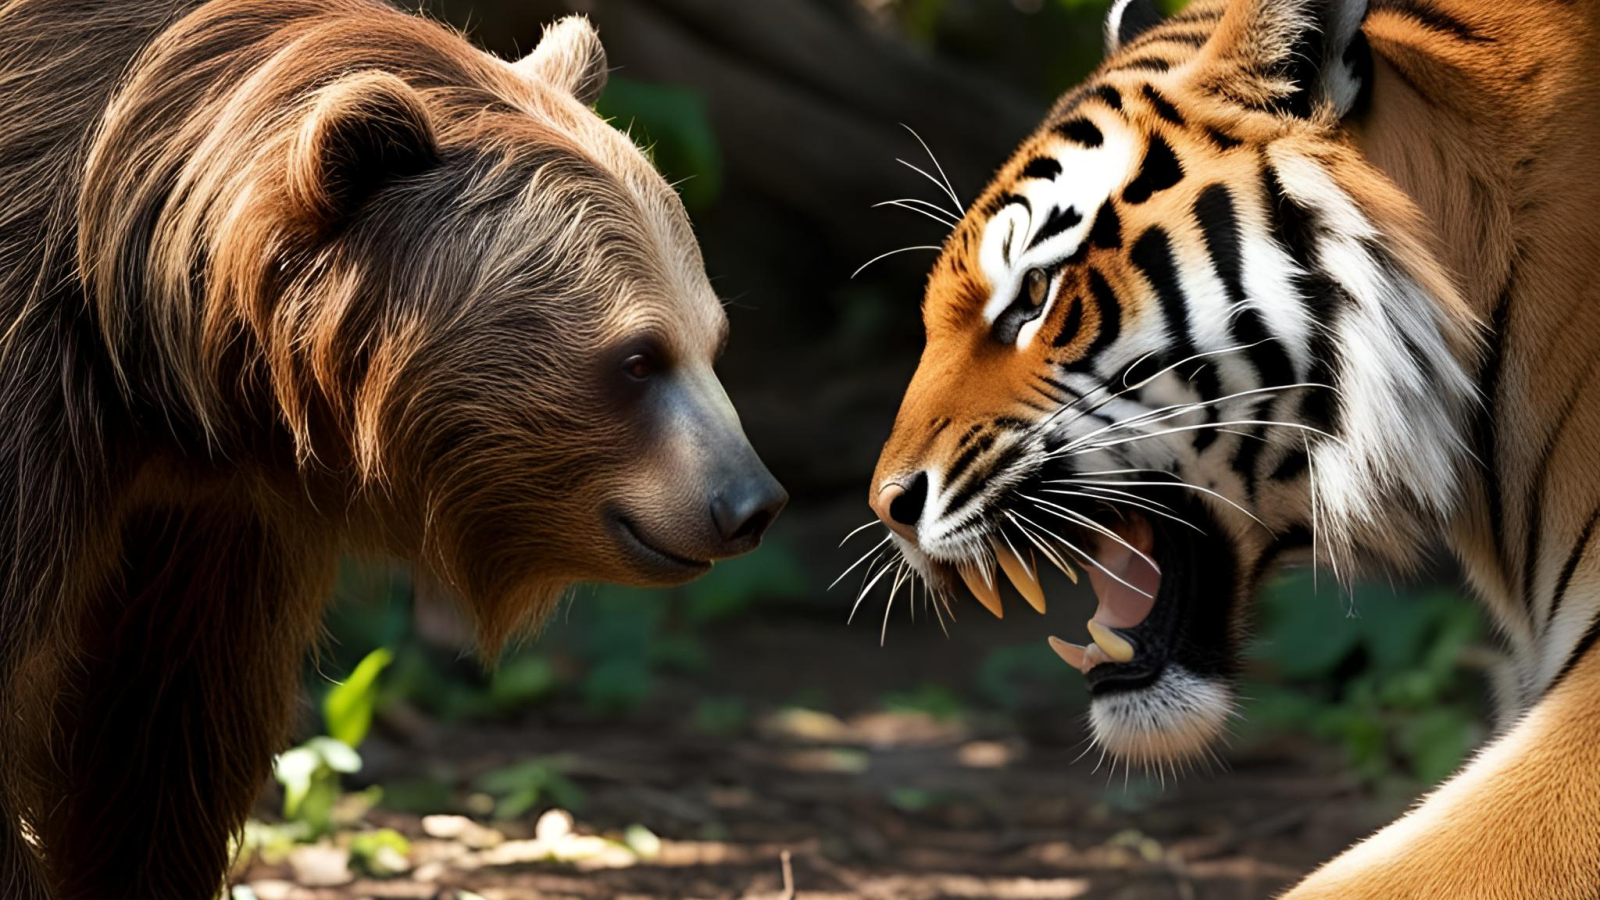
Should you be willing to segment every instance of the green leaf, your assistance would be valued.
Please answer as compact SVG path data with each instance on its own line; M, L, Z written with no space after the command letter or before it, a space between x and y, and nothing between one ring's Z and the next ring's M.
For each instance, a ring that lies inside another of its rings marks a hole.
M703 96L692 88L662 83L648 83L612 74L596 106L597 112L627 133L648 152L654 164L665 178L676 184L686 207L694 212L712 205L721 190L722 159Z
M644 702L654 690L655 678L647 659L636 657L619 657L604 660L589 671L582 684L582 692L589 707L597 712L608 713L620 713L634 709Z
M357 666L347 679L329 692L323 703L324 720L328 734L352 748L359 746L369 730L378 695L377 678L393 660L393 653L386 648L380 648L368 654Z
M1411 767L1418 778L1427 784L1434 784L1449 776L1462 762L1481 736L1480 726L1472 717L1457 709L1444 707L1423 713L1404 722L1397 736L1397 741L1411 761Z
M348 774L359 772L362 766L362 761L357 751L341 740L324 736L318 736L307 741L303 746L314 751L329 770L337 773Z
M548 697L557 688L559 681L554 668L546 657L540 654L524 653L507 660L498 667L491 676L488 691L490 701L498 710L509 710L525 707Z
M940 720L958 719L965 711L965 705L959 696L942 685L928 683L911 692L892 692L884 695L881 702L886 711L898 713L921 713Z
M685 612L690 622L705 623L723 620L743 611L758 599L777 599L803 597L809 589L807 576L794 553L781 542L769 539L758 552L718 563L711 572L685 589L687 605Z
M324 764L320 754L310 747L302 746L286 751L274 759L274 777L283 786L285 793L284 812L285 818L294 819L310 790L316 773Z
M410 842L401 834L391 829L381 829L357 834L350 838L349 849L352 865L357 871L372 877L391 877L404 871L404 858L411 852Z
M1260 599L1261 616L1264 624L1264 636L1252 647L1251 656L1271 663L1287 678L1293 680L1319 680L1330 674L1360 644L1362 633L1359 624L1347 617L1337 589L1315 590L1311 574L1299 573L1279 580L1268 588Z

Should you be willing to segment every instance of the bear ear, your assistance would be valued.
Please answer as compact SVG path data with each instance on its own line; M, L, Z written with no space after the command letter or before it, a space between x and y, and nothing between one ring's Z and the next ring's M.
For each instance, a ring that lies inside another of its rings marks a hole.
M533 51L512 65L524 77L542 81L558 89L572 94L582 105L592 105L599 96L607 80L607 60L598 32L584 15L569 15L546 27L539 43Z
M320 90L291 145L287 174L289 194L300 211L322 225L332 227L350 216L380 189L394 180L421 172L438 161L438 149L430 117L419 94L399 77L383 71L366 71L347 76Z
M1256 79L1264 105L1284 115L1301 118L1328 117L1341 120L1357 103L1371 77L1371 54L1361 29L1368 10L1368 0L1232 0L1207 49L1216 58L1233 62L1244 77Z
M1104 28L1105 52L1108 57L1117 52L1124 46L1164 20L1152 0L1116 0L1108 12Z

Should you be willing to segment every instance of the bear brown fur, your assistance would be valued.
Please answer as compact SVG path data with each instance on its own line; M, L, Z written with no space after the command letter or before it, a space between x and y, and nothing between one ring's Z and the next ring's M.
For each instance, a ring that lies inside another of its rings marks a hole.
M604 54L586 21L563 19L529 56L512 64L486 55L441 26L371 0L12 0L0 4L0 528L0 895L10 900L213 897L221 887L229 848L287 735L303 655L313 643L341 552L403 557L464 600L487 652L544 613L577 581L678 583L755 544L785 497L751 451L711 369L727 327L678 200L639 151L587 108L605 80Z

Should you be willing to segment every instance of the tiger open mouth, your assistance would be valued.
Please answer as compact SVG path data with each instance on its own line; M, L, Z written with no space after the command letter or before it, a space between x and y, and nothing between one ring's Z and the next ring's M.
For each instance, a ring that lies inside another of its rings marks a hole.
M1233 550L1203 503L1165 498L1147 501L1171 512L1152 517L1128 508L1058 508L1078 521L1059 529L1041 527L1035 519L1002 512L999 517L1008 524L995 527L988 539L995 565L972 562L938 566L949 586L958 578L982 606L998 617L1005 614L999 572L1031 607L1042 614L1047 610L1040 565L1053 565L1077 583L1080 570L1087 574L1097 602L1081 644L1051 634L1047 641L1062 660L1083 674L1094 697L1150 687L1171 667L1198 678L1230 680L1237 672L1237 641L1232 623L1240 576Z

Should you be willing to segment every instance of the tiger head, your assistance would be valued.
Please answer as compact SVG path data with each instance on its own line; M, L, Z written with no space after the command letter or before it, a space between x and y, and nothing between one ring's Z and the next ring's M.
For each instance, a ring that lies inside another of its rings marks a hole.
M1087 572L1099 598L1085 646L1050 638L1058 653L1088 678L1094 736L1111 754L1149 766L1201 753L1224 732L1231 713L1248 600L1277 561L1295 555L1331 566L1342 578L1364 565L1406 566L1440 532L1462 489L1479 341L1473 317L1430 249L1432 233L1406 195L1362 154L1355 127L1371 97L1372 56L1362 31L1367 3L1356 0L1198 0L1166 20L1143 0L1117 0L1107 23L1108 58L1087 82L1065 96L967 211L945 242L925 293L926 346L877 467L869 499L904 558L936 592L952 593L962 584L997 616L1002 612L1000 572L1042 613L1039 566Z

